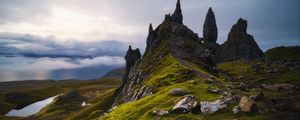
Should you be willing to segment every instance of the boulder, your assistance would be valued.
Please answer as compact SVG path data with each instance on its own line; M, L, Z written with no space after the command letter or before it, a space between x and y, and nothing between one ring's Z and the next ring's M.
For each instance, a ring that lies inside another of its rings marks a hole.
M201 110L202 114L211 114L217 111L226 107L227 106L225 101L221 100L217 100L215 101L210 102L206 101L200 102L201 106Z
M189 112L193 112L196 108L197 109L196 107L198 106L198 102L196 100L193 96L187 96L181 100L174 106L172 111L170 112L177 114L184 114Z
M188 94L189 92L181 88L175 88L177 89L173 89L169 91L169 95L180 96L182 96Z
M257 110L257 106L254 100L249 97L245 96L243 96L240 100L239 106L241 111L244 112L256 112Z

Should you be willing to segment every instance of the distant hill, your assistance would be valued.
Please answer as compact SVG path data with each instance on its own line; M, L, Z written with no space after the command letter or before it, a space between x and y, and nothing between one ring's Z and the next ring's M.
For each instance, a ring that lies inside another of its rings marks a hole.
M108 72L103 76L101 77L104 78L111 78L122 79L123 75L124 77L125 72L125 68L123 67L124 68L120 68L114 69Z
M268 50L264 53L266 58L270 59L279 60L298 60L299 62L300 58L300 46L282 46L278 47L272 48Z

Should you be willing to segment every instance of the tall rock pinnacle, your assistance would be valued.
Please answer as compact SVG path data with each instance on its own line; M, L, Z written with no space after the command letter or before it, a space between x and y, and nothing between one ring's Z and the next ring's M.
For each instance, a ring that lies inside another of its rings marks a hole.
M216 43L218 34L218 30L217 28L215 16L213 10L212 12L212 8L210 7L207 13L205 21L203 28L203 38L204 42L209 42Z
M183 18L181 8L180 0L178 0L176 6L176 8L173 14L172 15L172 21L176 23L183 24Z
M125 57L126 63L126 72L123 78L123 82L122 85L124 85L127 81L128 75L130 71L131 68L135 65L136 61L137 61L141 58L141 54L139 49L138 48L134 50L133 51L130 45L129 48L127 52Z
M217 55L217 61L219 62L232 61L242 59L250 60L254 60L258 58L263 57L263 53L255 41L252 35L249 35L247 32L247 21L241 18L240 18L235 25L233 25L230 32L228 36L228 40L223 44L222 45L220 50L218 50Z

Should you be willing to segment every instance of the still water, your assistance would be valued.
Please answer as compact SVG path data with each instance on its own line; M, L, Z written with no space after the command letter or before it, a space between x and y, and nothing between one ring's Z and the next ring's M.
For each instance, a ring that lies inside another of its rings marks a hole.
M36 102L25 107L19 110L16 110L14 109L8 112L5 116L11 116L26 117L37 113L38 112L47 105L51 103L57 96L60 96L58 95L56 96L54 96L41 101Z

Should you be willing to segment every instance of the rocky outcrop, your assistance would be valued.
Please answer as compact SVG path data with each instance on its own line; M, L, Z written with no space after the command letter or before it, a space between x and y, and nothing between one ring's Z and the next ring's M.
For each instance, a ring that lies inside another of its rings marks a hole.
M194 111L197 107L198 106L198 102L196 100L193 96L187 96L181 100L174 106L172 111L171 111L172 113L181 114L190 112Z
M217 52L216 62L221 62L232 61L241 59L250 60L254 60L263 57L263 53L255 41L252 35L249 35L246 30L247 30L247 21L241 18L240 18L236 24L232 26L231 30L228 36L228 40L223 44L222 44L220 49Z
M218 35L218 30L217 28L215 16L213 11L212 8L209 8L208 12L207 13L203 28L203 40L205 44L207 42L216 43Z
M130 47L132 46L129 46L129 48L127 52L125 57L126 63L126 69L125 74L122 81L122 87L125 83L126 84L128 77L128 73L129 75L130 70L135 64L139 59L140 61L141 55L140 50L138 48L134 50Z

